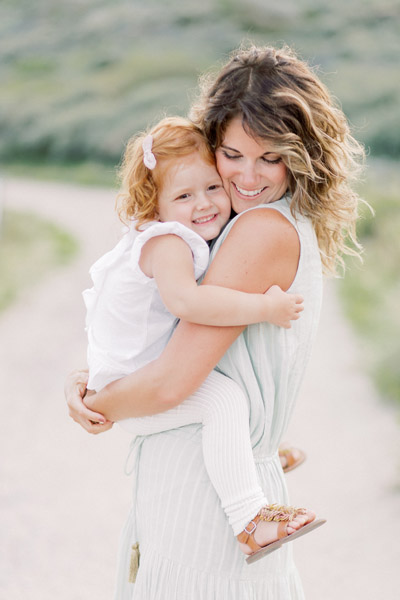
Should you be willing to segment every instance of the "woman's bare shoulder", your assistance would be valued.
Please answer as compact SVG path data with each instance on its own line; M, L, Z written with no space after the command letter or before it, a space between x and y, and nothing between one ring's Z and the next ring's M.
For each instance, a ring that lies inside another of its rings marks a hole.
M266 233L273 236L275 242L284 237L289 236L298 241L298 236L295 228L290 222L279 210L275 209L272 207L260 207L247 211L239 216L233 225L231 230L228 235L232 233L236 235L252 235L264 237Z
M246 274L252 273L254 278L258 278L270 285L276 284L286 290L290 286L296 274L300 253L300 244L297 232L293 225L278 210L260 207L240 215L229 231L214 260L215 268L219 264L222 268L220 272L225 269L234 268L237 272L240 268Z

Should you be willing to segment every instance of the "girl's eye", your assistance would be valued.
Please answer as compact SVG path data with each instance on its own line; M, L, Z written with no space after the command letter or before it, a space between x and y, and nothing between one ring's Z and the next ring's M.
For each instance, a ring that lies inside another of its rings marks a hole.
M186 200L188 199L190 195L187 193L183 194L182 194L176 198L177 201L182 200Z
M212 191L219 190L222 186L222 184L213 184L208 187L209 192L210 191Z

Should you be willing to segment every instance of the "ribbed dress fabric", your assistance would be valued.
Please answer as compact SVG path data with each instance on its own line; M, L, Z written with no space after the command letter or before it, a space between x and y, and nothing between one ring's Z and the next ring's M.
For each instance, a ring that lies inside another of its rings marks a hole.
M121 535L115 600L303 600L302 586L292 559L291 544L287 544L267 557L251 565L247 565L205 469L202 451L202 426L192 425L138 439L134 446L136 456L133 480L133 505ZM245 390L249 404L250 435L258 476L268 502L290 504L278 453L278 447L290 419L310 354L318 323L322 293L321 263L316 237L310 222L300 215L292 216L290 209L290 197L286 196L270 205L261 205L267 210L277 210L289 220L297 230L301 248L297 274L289 291L303 294L306 309L288 331L265 323L248 326L218 363L218 370L232 378ZM135 584L129 582L130 547L139 541L141 555L140 564ZM214 257L233 224L242 215L238 215L226 228L213 247L212 253Z
M202 427L202 443L204 463L209 477L220 499L221 504L233 529L234 535L238 535L248 524L267 502L259 482L251 447L249 429L249 415L247 398L239 385L231 379L216 371L212 372L196 392L177 407L163 413L149 417L130 419L125 422L136 435L144 436L192 424L200 423Z

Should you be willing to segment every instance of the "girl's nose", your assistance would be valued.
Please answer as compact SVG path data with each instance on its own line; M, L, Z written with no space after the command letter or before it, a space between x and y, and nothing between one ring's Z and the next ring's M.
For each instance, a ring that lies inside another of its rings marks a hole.
M209 208L212 204L210 199L206 193L202 193L197 197L196 208L199 210L203 210Z

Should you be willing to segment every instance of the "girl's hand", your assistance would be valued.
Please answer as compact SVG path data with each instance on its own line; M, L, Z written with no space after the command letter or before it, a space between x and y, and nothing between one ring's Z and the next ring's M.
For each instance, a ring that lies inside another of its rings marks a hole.
M304 301L302 296L297 294L292 294L285 292L277 285L274 285L269 288L265 294L269 299L271 312L268 321L275 325L286 328L291 328L291 321L296 320L300 317L300 313L304 310L303 301Z
M69 414L73 420L83 427L88 433L96 434L104 432L112 428L113 423L106 420L104 416L91 410L85 405L84 400L87 390L88 372L84 370L77 370L70 373L67 377L64 388L65 396L69 410Z

